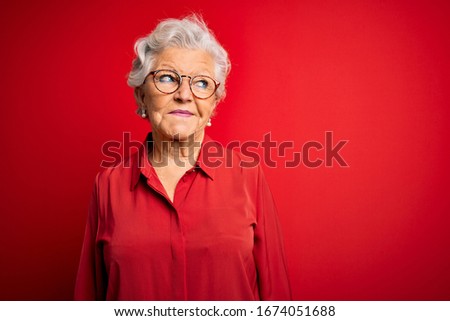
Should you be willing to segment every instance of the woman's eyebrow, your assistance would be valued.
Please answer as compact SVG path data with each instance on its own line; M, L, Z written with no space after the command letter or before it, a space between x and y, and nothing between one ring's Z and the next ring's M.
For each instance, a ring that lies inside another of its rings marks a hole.
M173 65L165 63L163 63L163 65L162 63L158 69L165 68L172 69L170 70L178 71L177 68L173 67Z
M181 72L180 72L178 68L174 67L174 65L166 63L162 63L157 69L166 69L166 68L177 72L181 74L185 74ZM204 75L208 76L213 77L213 73L212 73L206 69L201 69L201 71L190 74L191 76Z

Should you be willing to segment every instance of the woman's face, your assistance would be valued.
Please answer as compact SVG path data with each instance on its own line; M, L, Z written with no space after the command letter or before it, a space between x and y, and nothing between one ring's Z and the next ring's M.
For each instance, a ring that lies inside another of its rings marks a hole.
M151 74L138 91L138 94L149 118L153 132L155 132L163 139L176 140L187 140L188 137L194 134L194 137L201 140L204 134L204 129L217 103L215 95L207 99L200 99L195 97L192 93L189 86L189 78L183 77L182 85L173 94L166 94L159 91L155 86L153 79ZM176 71L181 75L187 75L191 76L204 75L215 78L214 69L214 61L211 55L202 50L195 50L180 48L168 48L161 52L158 56L153 70L168 69Z

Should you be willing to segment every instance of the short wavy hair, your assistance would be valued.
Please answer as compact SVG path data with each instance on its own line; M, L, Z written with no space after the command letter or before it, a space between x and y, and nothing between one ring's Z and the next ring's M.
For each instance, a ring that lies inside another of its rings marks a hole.
M148 35L137 40L134 47L136 56L132 64L132 68L129 74L127 83L131 87L136 88L140 87L154 66L157 55L167 48L172 47L191 49L200 49L205 51L211 55L215 62L215 77L220 84L215 94L218 101L223 100L226 94L225 83L231 68L231 64L227 52L219 43L212 32L201 17L195 14L192 14L181 19L174 19L172 18L161 21L153 31ZM139 105L139 101L135 90L135 98Z

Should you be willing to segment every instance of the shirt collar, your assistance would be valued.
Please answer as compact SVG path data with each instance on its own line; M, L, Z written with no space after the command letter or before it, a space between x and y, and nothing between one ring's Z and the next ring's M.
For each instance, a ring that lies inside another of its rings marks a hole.
M153 176L156 176L156 172L151 164L148 160L148 151L153 148L153 141L152 134L150 131L146 137L145 141L141 145L136 153L135 153L130 156L131 166L131 180L130 189L134 190L139 180L141 175L143 175L149 179ZM201 171L212 180L214 180L215 170L216 170L215 166L207 166L210 164L211 158L208 151L212 144L216 145L216 148L221 148L221 144L215 141L205 134L202 144L198 159L196 163L195 168L203 170Z

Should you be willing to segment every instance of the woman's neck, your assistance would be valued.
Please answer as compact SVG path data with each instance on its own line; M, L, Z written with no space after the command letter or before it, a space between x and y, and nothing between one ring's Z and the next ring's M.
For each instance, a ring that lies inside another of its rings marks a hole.
M152 133L153 141L153 150L149 151L149 158L153 165L157 165L161 166L168 165L174 165L185 168L190 168L194 166L198 158L204 136L204 132L198 132L191 135L186 139L178 139L177 137L169 138L164 137L158 133Z

